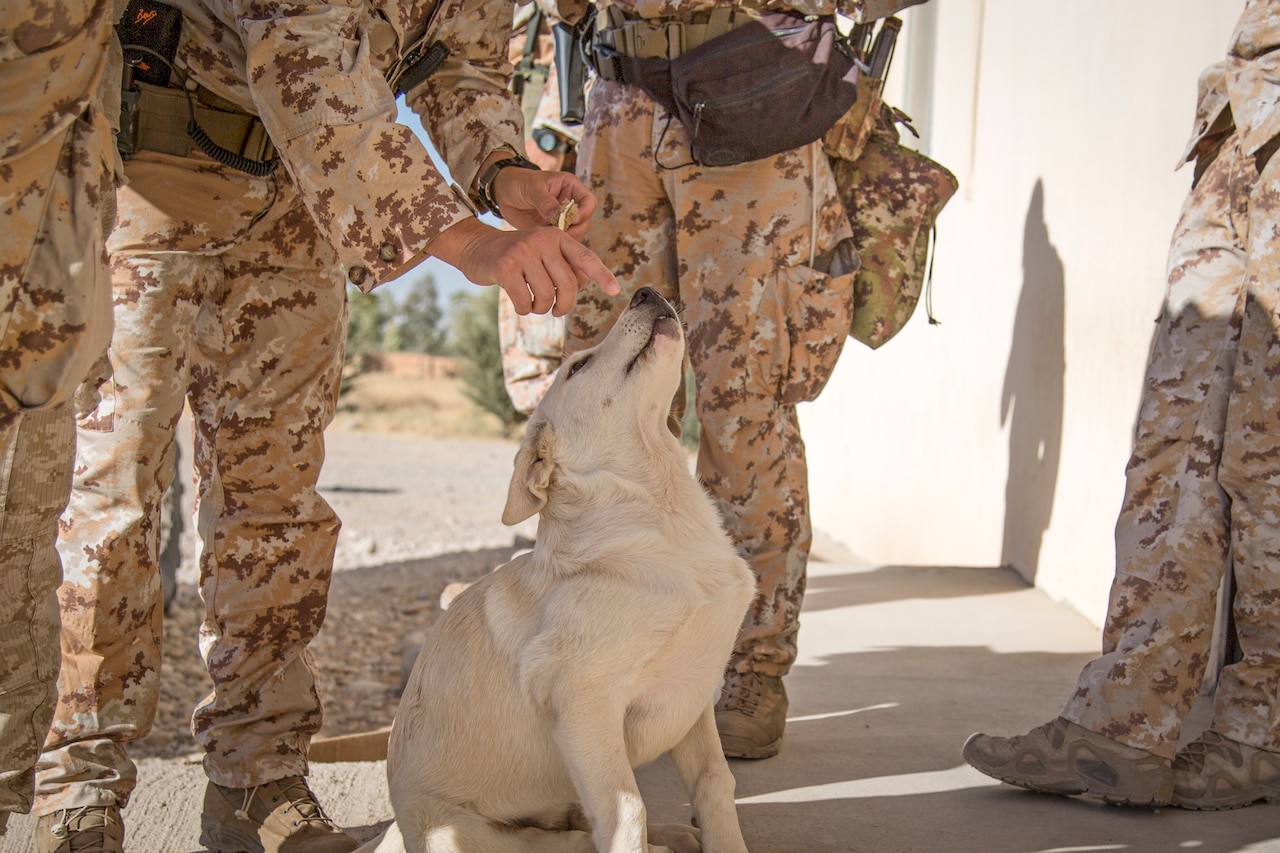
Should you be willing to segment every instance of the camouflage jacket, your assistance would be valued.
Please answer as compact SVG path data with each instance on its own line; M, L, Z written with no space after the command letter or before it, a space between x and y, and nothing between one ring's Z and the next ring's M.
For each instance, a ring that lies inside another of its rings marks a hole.
M1248 0L1234 30L1225 60L1206 69L1200 79L1195 126L1180 163L1194 159L1210 139L1232 123L1239 131L1244 153L1250 156L1280 133L1280 50L1280 2L1276 0Z
M613 0L537 0L547 11L567 21L578 21L591 5L618 5L645 18L662 17L708 10L717 6L728 5L727 0ZM744 5L771 10L787 10L809 15L825 15L838 12L854 18L860 14L867 20L888 16L906 7L921 4L927 0L744 0Z
M15 159L61 134L83 114L94 97L106 98L103 109L109 119L119 119L119 77L109 75L109 67L119 50L111 51L109 26L123 9L112 0L73 2L55 0L38 4L0 2L0 76L3 80L3 95L0 99L0 167L8 160ZM55 97L52 93L78 92L75 98ZM109 77L114 86L105 86L99 92L99 83Z
M443 230L474 213L468 201L453 190L432 163L427 150L408 127L396 123L397 108L386 73L424 33L430 41L443 40L451 55L437 73L406 94L406 104L418 114L458 185L470 188L483 159L501 147L523 152L519 104L506 86L512 70L507 55L512 23L511 3L494 0L339 0L167 0L183 12L184 24L176 64L196 84L260 117L313 217L338 253L352 282L367 291L423 260L425 245Z

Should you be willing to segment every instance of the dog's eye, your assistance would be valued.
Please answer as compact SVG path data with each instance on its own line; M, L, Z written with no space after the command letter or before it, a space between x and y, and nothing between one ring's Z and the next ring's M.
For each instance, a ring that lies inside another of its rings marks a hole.
M566 378L571 378L590 361L590 356L581 359L570 366Z

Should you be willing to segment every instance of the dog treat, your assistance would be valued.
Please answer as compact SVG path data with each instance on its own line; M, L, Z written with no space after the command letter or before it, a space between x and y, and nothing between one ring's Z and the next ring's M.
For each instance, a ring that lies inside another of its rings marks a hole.
M561 230L566 230L575 223L577 219L578 207L576 203L573 199L568 199L560 205L556 216L555 225Z

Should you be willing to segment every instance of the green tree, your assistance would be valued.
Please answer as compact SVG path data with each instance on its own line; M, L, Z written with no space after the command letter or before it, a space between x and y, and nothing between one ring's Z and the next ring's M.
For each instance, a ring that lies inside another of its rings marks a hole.
M388 297L377 291L366 295L354 287L348 287L348 314L347 345L346 350L348 358L355 355L382 351L385 333L391 314Z
M385 348L391 350L424 353L436 355L442 354L446 348L447 336L443 324L444 313L439 303L436 281L430 273L425 273L414 281L403 302L397 307L393 320L388 326L384 340Z
M497 286L455 294L451 303L450 349L460 362L460 376L464 385L464 394L483 410L496 415L500 420L505 431L509 434L525 417L514 407L503 382L498 323L498 298L507 298Z
M363 354L383 351L384 338L390 314L389 298L376 291L371 294L365 294L352 286L347 289L348 307L348 322L343 374L342 391L346 390L350 379L359 374L362 369L361 363Z

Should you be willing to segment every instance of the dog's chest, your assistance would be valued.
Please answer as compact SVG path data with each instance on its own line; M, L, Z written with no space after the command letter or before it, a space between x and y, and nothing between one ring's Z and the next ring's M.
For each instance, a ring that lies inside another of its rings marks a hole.
M669 634L639 670L628 706L625 725L629 753L633 764L645 763L665 752L681 740L712 701L719 685L741 620L741 609L732 603L712 600L690 613L688 618Z

